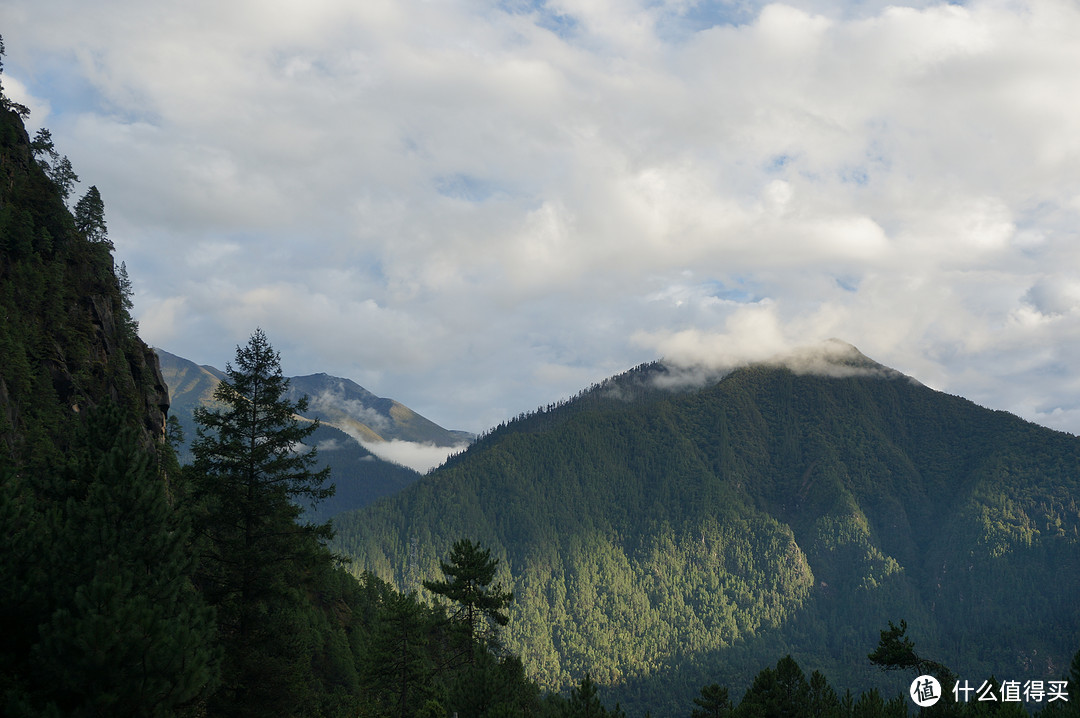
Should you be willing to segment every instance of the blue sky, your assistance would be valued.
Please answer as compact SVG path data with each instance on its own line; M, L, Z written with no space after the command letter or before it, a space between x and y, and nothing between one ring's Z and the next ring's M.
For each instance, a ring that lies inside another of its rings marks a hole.
M446 427L478 431L654 357L707 366L758 359L835 336L929 385L1073 434L1080 431L1080 241L1080 9L1069 1L979 0L965 4L801 1L791 3L580 0L476 2L433 0L180 2L7 0L0 9L7 93L32 108L31 126L46 126L83 180L75 195L96 184L106 204L110 234L135 283L136 312L146 341L201 363L223 365L257 325L264 327L292 375L328 371L403 402Z

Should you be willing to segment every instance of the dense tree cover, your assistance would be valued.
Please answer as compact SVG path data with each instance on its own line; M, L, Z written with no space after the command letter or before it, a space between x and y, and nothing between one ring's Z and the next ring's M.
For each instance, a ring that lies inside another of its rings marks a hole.
M195 562L189 548L189 515L173 510L155 462L119 409L113 406L89 412L91 417L79 427L77 442L64 469L52 476L27 476L14 471L5 477L0 512L0 534L6 538L0 566L0 602L4 615L3 647L0 651L0 703L6 716L67 715L174 716L204 696L212 685L217 659L211 644L214 616L190 584Z
M46 130L32 143L21 122L21 110L5 100L0 116L0 368L0 612L4 628L0 648L0 711L6 715L175 715L198 703L212 685L217 659L207 640L213 630L212 615L191 584L190 515L174 509L170 489L168 448L160 443L163 394L152 353L124 323L125 311L109 248L80 233L63 202L63 188L34 158L54 150Z
M338 549L354 558L353 571L369 570L407 590L438 574L438 559L462 533L477 536L500 560L500 579L515 595L505 639L544 688L569 688L587 672L626 706L665 714L686 708L684 685L720 681L740 690L752 682L747 666L790 652L826 672L846 688L887 690L889 682L864 660L866 646L890 617L903 614L937 657L967 672L1000 674L1038 665L1048 672L1067 661L1080 620L1076 596L1080 571L1080 441L929 389L863 358L834 377L798 374L779 366L746 367L687 391L663 391L672 376L647 365L578 397L498 428L429 476L387 501L335 520Z
M64 203L60 189L34 159L35 151L16 111L0 110L0 357L0 465L13 462L49 475L62 464L60 450L70 446L81 411L111 399L144 427L147 437L159 431L164 418L158 404L166 401L152 352L136 337L108 246L91 240L78 230Z
M887 700L876 687L862 693L856 698L849 689L841 697L821 672L815 670L809 678L790 654L780 659L774 667L765 667L756 675L738 703L734 704L728 699L728 689L715 683L702 687L689 718L903 718L914 713L930 718L1021 718L1035 712L1044 718L1062 718L1080 715L1080 704L1075 702L1080 688L1080 651L1075 654L1069 676L1051 675L1046 678L1068 684L1067 694L1050 691L1028 701L1023 690L1004 691L1001 683L991 676L965 684L979 686L969 691L955 691L954 686L960 679L944 664L918 657L912 641L905 636L907 622L901 621L900 627L889 623L889 630L882 630L878 647L867 658L884 670L903 672L903 689ZM920 709L907 693L913 680L928 674L942 679L941 692L928 693L939 700L934 704Z

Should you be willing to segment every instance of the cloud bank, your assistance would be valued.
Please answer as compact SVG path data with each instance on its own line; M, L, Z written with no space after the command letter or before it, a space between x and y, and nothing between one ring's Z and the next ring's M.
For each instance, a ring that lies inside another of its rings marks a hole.
M395 2L139 3L133 1L9 0L0 11L8 53L4 85L52 134L85 182L102 190L112 237L135 282L137 314L146 340L201 363L220 364L257 324L265 328L291 374L323 371L352 378L448 426L477 431L646 360L683 355L712 363L762 357L836 336L926 384L1059 428L1080 433L1080 381L1069 359L1080 352L1080 43L1080 8L1063 0L974 0L963 5L923 2L589 2L518 0L496 4Z

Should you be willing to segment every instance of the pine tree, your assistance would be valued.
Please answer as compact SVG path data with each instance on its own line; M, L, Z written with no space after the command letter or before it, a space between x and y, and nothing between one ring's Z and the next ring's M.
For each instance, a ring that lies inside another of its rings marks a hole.
M916 653L913 641L906 636L907 626L906 621L902 619L898 627L889 620L889 629L880 631L879 643L875 650L868 655L868 659L883 670L910 670L914 675L927 674L933 675L939 682L944 695L948 695L957 681L957 676L946 666L939 662L921 657ZM930 715L950 715L958 712L960 704L943 700L932 706L921 710Z
M424 587L459 604L459 619L464 627L470 646L475 640L497 644L497 629L491 625L503 626L507 624L508 617L504 610L513 599L513 594L503 589L501 584L492 585L499 559L492 559L490 551L467 539L461 539L453 545L450 556L450 563L440 562L441 569L449 581L423 581Z
M735 712L741 717L766 716L773 718L805 718L810 715L810 688L801 669L791 656L788 655L779 660L775 668L764 668L754 679Z
M70 161L66 155L61 157L55 148L49 130L43 128L38 130L30 145L33 154L38 164L55 186L66 204L75 183L79 182L79 178L74 171Z
M427 643L429 624L426 608L418 602L415 592L407 594L390 591L382 598L375 627L368 652L369 661L366 673L378 688L377 692L387 696L388 712L402 718L412 715L425 699L432 670L427 653Z
M698 707L692 710L691 718L726 718L732 714L733 707L729 697L727 688L714 683L701 689L701 696L694 698L693 702Z
M841 706L839 697L824 675L819 671L814 670L809 681L810 695L810 714L812 718L841 718Z
M133 298L134 292L131 280L126 267L126 262L121 262L117 271L116 275L121 297L121 320L128 332L129 336L135 337L138 332L138 323L133 317L131 313L134 307Z
M227 365L227 377L213 395L220 408L196 410L197 436L192 446L197 495L203 503L201 525L204 558L199 577L204 592L218 609L219 636L224 650L223 687L211 703L211 711L224 715L290 714L311 697L305 694L311 681L311 640L305 627L314 609L306 593L319 571L327 569L332 557L324 545L331 535L330 525L298 524L301 500L314 503L333 494L333 487L324 486L330 470L313 471L315 449L303 450L303 443L318 426L318 421L303 426L296 415L306 410L306 398L294 403L285 398L289 382L282 375L279 357L260 328L256 330L245 347L237 347L235 365Z
M597 686L589 674L586 674L579 685L572 689L566 707L565 715L570 718L625 718L625 714L618 704L612 711L608 711L600 700Z
M46 154L51 158L59 157L56 152L54 143L51 137L51 131L46 128L39 128L36 133L30 144L31 151L36 159L42 154Z
M104 215L104 203L96 186L91 186L84 196L77 201L74 210L74 216L76 227L90 242L111 244L108 239L107 228Z

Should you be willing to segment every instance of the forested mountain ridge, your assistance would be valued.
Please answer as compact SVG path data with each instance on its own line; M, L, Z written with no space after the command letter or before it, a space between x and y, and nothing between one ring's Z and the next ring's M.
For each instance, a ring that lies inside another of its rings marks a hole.
M834 667L841 687L871 684L859 671L886 620L905 616L921 651L966 673L1037 679L1057 677L1076 635L1076 441L927 390L836 345L792 364L750 367L721 376L649 365L497 429L419 486L347 522L342 544L363 545L367 564L421 592L400 592L369 572L350 577L325 544L330 528L301 518L298 505L328 496L327 474L313 465L318 439L280 371L280 358L257 328L198 424L204 429L191 466L179 466L163 430L164 390L152 356L137 336L124 264L114 265L101 197L93 186L68 210L76 174L43 129L30 141L20 120L28 113L0 90L0 611L0 714L14 718L45 716L477 716L625 716L603 708L590 672L602 681L604 697L662 715L685 715L697 690L723 717L732 715L723 681L738 690L756 676L736 716L811 716L808 693L788 690L802 676L789 651L811 669ZM869 692L812 715L831 718L899 718L907 704ZM502 636L548 685L578 684L567 696L542 695ZM804 689L828 687L816 672ZM974 703L964 715L992 715Z
M1074 652L1080 621L1077 578L1080 574L1080 439L935 391L834 342L789 361L743 367L693 388L694 375L654 363L592 388L573 401L524 416L481 437L471 448L395 497L335 521L340 548L354 557L356 570L368 569L405 587L434 575L438 557L458 535L476 536L498 554L517 598L511 610L509 642L544 686L568 685L589 670L600 684L611 684L624 706L667 714L687 710L684 686L715 682L743 688L758 670L786 652L855 691L881 683L865 655L886 622L904 617L921 646L964 675L1057 676Z
M78 177L42 128L31 141L21 121L28 111L0 93L0 523L0 704L5 716L72 715L173 715L176 707L196 704L214 682L213 615L191 587L190 524L173 505L183 481L166 442L165 419L169 399L153 352L139 339L131 313L130 287L123 264L115 266L100 194L92 185L70 211L67 202Z
M78 414L109 399L139 418L146 441L163 439L169 397L155 355L137 336L112 259L112 246L103 232L80 230L55 181L42 169L43 156L56 155L50 144L32 143L16 110L0 110L0 356L0 440L5 448L0 457L39 467L51 466L56 459L46 447L63 448L70 439Z

